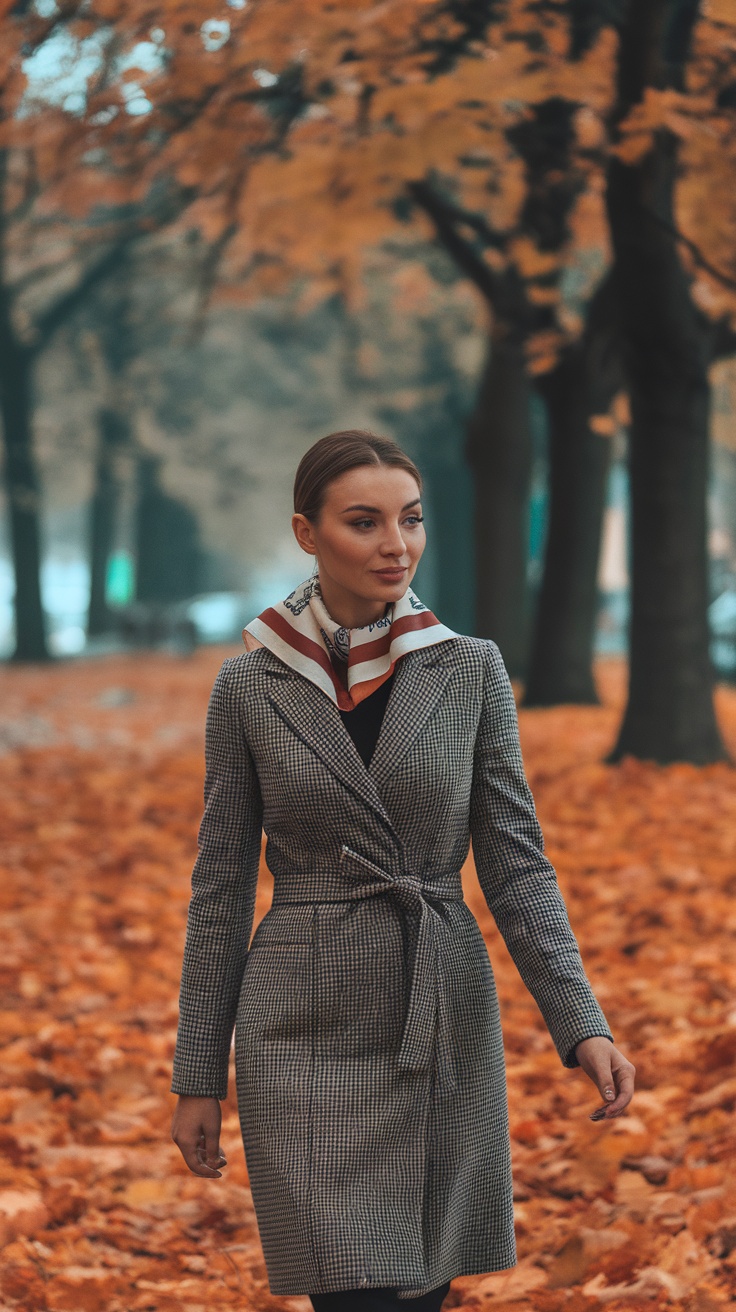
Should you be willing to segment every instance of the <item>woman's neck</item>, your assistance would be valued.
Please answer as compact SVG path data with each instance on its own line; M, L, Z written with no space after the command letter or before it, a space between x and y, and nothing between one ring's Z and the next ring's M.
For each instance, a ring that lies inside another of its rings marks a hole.
M362 627L375 623L384 617L390 604L380 601L373 601L348 593L344 590L334 590L330 580L324 580L320 577L320 589L324 606L332 620L338 625L349 629Z

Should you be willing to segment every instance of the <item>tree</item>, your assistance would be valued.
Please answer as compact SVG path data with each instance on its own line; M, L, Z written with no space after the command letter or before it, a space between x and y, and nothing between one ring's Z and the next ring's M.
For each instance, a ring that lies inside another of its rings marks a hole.
M733 349L734 280L727 268L733 244L733 208L714 183L731 151L732 75L721 51L725 25L733 31L733 15L724 4L711 5L695 31L696 4L653 2L634 5L504 5L493 27L456 32L450 11L461 28L468 10L445 5L447 62L440 68L426 56L432 44L414 33L408 57L400 42L389 84L373 44L358 36L334 111L323 93L324 116L294 134L290 165L291 201L297 204L298 170L307 166L317 173L307 191L318 209L317 186L334 207L328 250L343 250L367 220L363 186L388 210L388 197L439 172L461 196L453 199L455 228L465 240L483 238L490 280L515 270L532 305L561 303L559 287L522 268L540 255L540 244L515 242L514 221L524 203L519 151L510 158L505 73L512 69L517 95L530 116L552 90L595 119L588 177L601 184L607 172L607 210L614 240L616 289L634 411L631 460L635 527L631 700L618 750L663 759L708 760L723 754L714 721L706 610L705 485L709 363L718 352ZM555 366L565 345L564 323L550 337L532 332L524 348L533 373ZM602 212L585 195L577 207L599 248L607 242ZM267 165L270 184L266 210L272 214L279 188L276 161ZM715 220L696 197L715 193ZM502 379L507 388L521 372L513 359ZM495 79L482 77L482 59L492 57ZM561 67L559 54L570 51L578 60ZM510 248L499 253L499 230ZM349 78L354 112L347 110ZM518 58L520 46L535 57Z
M608 166L607 204L615 257L615 271L631 403L630 465L633 565L629 700L611 761L630 753L663 761L686 759L699 764L727 757L714 714L707 606L709 601L706 508L709 447L710 366L728 326L707 316L693 298L693 274L683 266L676 205L676 187L681 163L680 141L690 113L688 71L701 7L695 0L640 0L622 6L616 99L610 120L614 148ZM709 125L717 127L717 115L709 113Z
M137 511L136 553L137 557L136 600L148 603L166 603L190 598L197 590L200 566L200 551L197 521L191 509L166 493L160 483L160 462L156 457L142 456L139 462L139 493Z
M487 382L505 384L515 370L521 402L507 412L519 416L518 442L500 440L501 462L489 460L492 440L471 441L485 523L508 519L502 550L485 551L478 610L480 626L500 638L512 668L522 661L523 634L517 620L525 570L525 490L529 475L522 434L528 427L527 351L538 359L538 340L551 336L555 245L558 265L566 226L558 221L551 241L545 202L567 210L582 185L575 167L554 182L536 143L536 127L549 126L566 147L571 110L553 78L539 73L538 20L520 0L501 7L441 3L418 15L413 3L397 3L348 21L321 2L295 13L293 25L275 24L269 6L258 5L232 18L243 41L237 42L229 20L193 24L189 6L173 1L156 9L109 4L102 22L81 6L66 6L60 23L78 44L96 38L104 56L79 109L42 118L34 127L78 162L73 192L46 171L44 185L62 208L82 219L103 202L129 208L154 194L187 195L186 223L199 225L211 247L203 266L202 305L220 277L247 277L250 296L279 289L294 275L309 278L311 295L352 287L359 281L360 248L397 228L387 201L396 201L397 178L405 184L430 176L459 180L459 198L469 214L486 186L496 197L483 218L506 272L486 271L485 284L517 289L515 313L508 293L496 301L492 328L496 349ZM394 122L405 138L387 170L384 124ZM319 219L308 231L299 221L300 206L288 203L298 195ZM554 47L557 20L544 19L544 49ZM521 458L503 493L501 476L513 454ZM500 416L502 407L484 385L480 400ZM499 49L488 47L488 27L495 22ZM482 433L487 420L481 409L472 428ZM402 80L393 73L397 52L403 61ZM121 114L143 101L145 113ZM506 430L492 421L488 437ZM487 515L495 495L499 515ZM528 197L524 200L524 167L528 173ZM337 186L339 224L333 210ZM149 27L155 13L162 27Z
M536 386L545 399L548 419L549 464L549 508L544 570L537 604L524 697L524 705L552 705L560 702L590 704L599 701L593 679L592 660L598 605L598 567L604 505L610 461L609 425L599 423L623 385L615 290L610 274L599 286L588 307L583 336L562 348L556 367L536 379Z
M187 3L161 8L172 34L180 36L169 98L162 94L155 106L145 93L146 80L160 84L166 57L160 48L164 31L151 27L152 15L147 6L107 5L95 13L83 0L55 7L19 3L0 9L0 282L0 401L15 580L16 660L47 660L48 650L40 588L40 486L33 445L33 374L40 354L94 288L118 270L132 242L187 215L211 236L207 273L211 277L233 221L248 162L242 147L255 151L280 138L288 123L290 108L280 105L272 115L264 114L249 88L239 109L219 104L216 88L223 69L216 59L194 58L193 53L215 54L221 47L218 22L194 25ZM214 145L227 176L213 182L206 150ZM202 135L205 154L199 153L193 123ZM196 201L207 201L198 213Z
M16 214L26 206L8 196L12 191L7 150L0 148L0 410L5 456L5 476L10 512L10 525L15 575L16 660L46 660L48 652L40 588L40 537L39 526L40 488L32 441L33 375L37 359L69 316L91 289L114 269L120 258L122 245L115 241L87 264L71 287L54 294L36 315L31 334L20 329L16 305L27 279L22 277L15 283L10 274L10 228Z
M594 319L586 337L584 307L604 275L607 250L606 202L614 237L616 289L632 391L638 391L631 473L645 486L641 453L657 446L650 434L665 427L632 356L645 339L635 323L638 273L653 291L672 297L679 314L676 345L681 372L694 381L688 394L696 480L688 505L690 542L697 546L694 575L682 563L668 573L668 597L678 577L684 598L675 627L696 634L669 647L668 680L681 710L686 686L701 690L692 701L691 729L663 748L652 716L631 746L640 754L674 751L700 759L714 750L705 648L702 490L705 374L709 353L732 348L733 286L726 307L713 301L728 285L728 243L733 237L732 201L718 194L710 214L695 196L729 156L730 73L718 50L729 14L722 0L714 0L696 27L697 7L683 0L641 4L508 0L497 4L447 0L420 8L411 0L351 11L317 0L306 6L252 4L236 22L195 25L186 4L159 4L166 55L149 77L150 121L134 132L121 116L103 135L106 166L137 167L141 188L191 188L196 200L187 213L211 243L201 301L217 286L254 297L302 280L306 303L337 292L358 307L363 253L376 243L428 236L437 220L416 212L421 192L439 201L463 252L492 289L497 382L508 388L511 414L525 414L528 379L562 370L545 384L548 402L563 417L576 396L576 432L585 434L584 412L599 389L581 384L580 349L587 366L600 355ZM632 704L662 703L658 660L643 655L643 599L665 577L644 548L637 548L635 570L642 580L632 632ZM535 154L546 113L572 124L563 168L538 169ZM152 20L152 11L109 4L105 21L128 34ZM109 76L90 99L98 116L110 101ZM551 240L544 222L554 215L564 239ZM566 289L575 279L587 284L572 301ZM202 42L216 50L211 65L201 58ZM686 303L704 311L702 333ZM575 515L584 536L591 533L591 519ZM678 87L687 70L693 94ZM643 321L658 324L650 303ZM662 440L659 473L668 466ZM510 367L497 370L505 347ZM600 488L600 458L591 463ZM651 332L647 357L656 364Z
M571 166L570 104L556 98L537 105L528 122L510 129L511 140L524 151L528 191L514 232L492 232L481 216L464 214L425 183L410 185L411 193L434 220L438 237L489 303L491 322L488 358L470 427L467 454L476 479L476 569L482 581L476 618L480 632L496 636L511 672L526 675L525 705L598 701L591 669L597 602L597 568L610 445L592 425L592 416L606 412L621 381L616 359L613 299L610 283L603 283L591 300L582 337L560 343L551 368L532 376L528 350L537 335L547 352L559 331L553 312L563 259L571 240L569 225L576 195L583 185L583 171ZM529 660L526 629L527 519L531 449L531 397L534 384L548 412L550 487L550 509L543 575ZM532 241L538 262L533 279L513 264L494 272L461 229L472 226L487 247L506 252L514 239ZM542 306L534 305L542 291Z
M134 436L131 415L131 392L128 376L137 346L130 291L133 268L132 262L124 257L119 268L81 309L72 326L78 330L80 317L88 326L83 331L88 354L92 354L102 381L103 399L97 410L97 440L89 530L90 593L87 626L88 637L94 637L108 632L114 625L107 597L108 570L115 539L121 491L119 465L121 456L133 452Z
M400 193L406 187L415 209L425 212L442 244L483 297L489 316L489 356L471 425L467 450L476 488L477 632L495 635L514 674L526 668L525 599L531 379L554 365L557 350L576 335L562 326L560 281L577 259L576 237L585 249L593 238L602 244L603 208L596 214L586 184L591 165L580 145L572 77L564 64L552 69L552 55L559 53L560 19L553 14L542 24L527 4L472 8L442 5L424 15L425 27L403 65L395 58L388 73L372 44L343 32L350 55L349 68L324 91L305 63L306 92L322 98L314 121L294 125L288 160L263 160L251 178L249 242L276 258L285 219L277 210L277 198L304 186L303 201L321 214L315 233L330 236L325 244L297 242L287 258L326 286L340 262L358 277L361 243L389 233L392 213L408 218ZM592 103L603 102L601 70L588 77ZM591 574L589 550L571 553L577 568ZM569 609L562 609L548 642L566 627ZM343 88L354 96L355 116L349 115ZM590 586L571 589L578 598L591 596ZM600 439L590 432L590 446L599 451ZM403 39L394 32L391 37L401 51ZM587 629L592 631L595 591ZM326 201L334 213L321 217ZM572 628L575 641L586 626ZM561 633L561 649L571 646Z
M5 58L0 85L0 360L0 403L15 580L16 645L15 660L44 660L49 658L40 588L40 486L33 448L34 371L38 358L88 294L117 267L131 237L130 224L100 224L96 233L76 231L52 211L48 182L59 184L60 164L72 170L81 145L60 157L56 151L70 130L60 134L58 122L43 125L49 130L40 133L35 118L24 116L23 91L25 83L19 56L23 41L27 38L26 57L48 37L49 27L23 7L4 13L0 30Z
M120 409L102 405L98 412L98 441L95 465L93 497L90 512L89 554L90 572L90 595L87 626L88 638L106 633L113 627L111 614L107 599L107 584L109 564L113 546L120 492L117 464L120 453L130 447L131 437L130 424Z

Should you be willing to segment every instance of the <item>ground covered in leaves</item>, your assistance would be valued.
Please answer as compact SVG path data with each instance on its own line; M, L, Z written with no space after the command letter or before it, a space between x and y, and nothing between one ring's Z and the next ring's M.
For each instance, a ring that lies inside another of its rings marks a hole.
M226 649L204 649L189 660L158 653L4 671L0 743L3 939L0 960L0 1311L209 1312L223 1308L306 1311L308 1300L270 1296L253 1214L234 1103L226 1105L223 1138L230 1162L223 1180L208 1183L188 1174L168 1136L173 1097L168 1093L184 921L201 804L203 725L208 693ZM736 995L736 798L733 766L603 765L620 717L626 672L610 660L598 665L601 707L521 711L524 754L550 857L555 864L590 975L619 1044L637 1065L638 1090L629 1115L606 1125L587 1118L600 1099L581 1071L565 1071L491 921L469 864L465 894L486 935L501 994L508 1063L520 1262L511 1272L455 1280L445 1307L584 1312L602 1307L717 1312L736 1293ZM736 758L736 689L718 689L718 715L731 752ZM270 878L264 868L257 916L269 905Z

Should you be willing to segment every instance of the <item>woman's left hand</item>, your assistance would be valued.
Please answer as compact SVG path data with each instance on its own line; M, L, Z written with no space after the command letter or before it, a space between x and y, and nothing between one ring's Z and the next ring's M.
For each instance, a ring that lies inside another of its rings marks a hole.
M621 1115L632 1099L634 1091L635 1066L604 1036L594 1036L581 1041L576 1047L575 1052L581 1067L596 1086L605 1101L604 1106L596 1109L589 1117L594 1120L609 1119Z

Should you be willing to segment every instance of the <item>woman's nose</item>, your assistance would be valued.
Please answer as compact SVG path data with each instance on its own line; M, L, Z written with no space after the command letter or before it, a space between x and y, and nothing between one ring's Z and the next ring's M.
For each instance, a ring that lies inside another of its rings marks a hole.
M405 541L398 525L388 531L382 545L383 554L401 557L408 553Z

